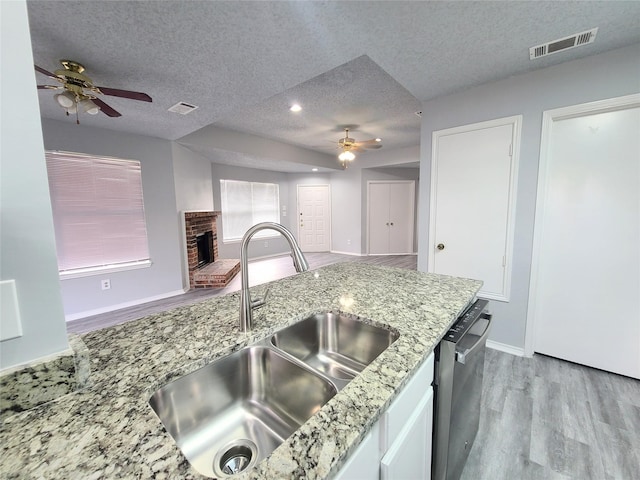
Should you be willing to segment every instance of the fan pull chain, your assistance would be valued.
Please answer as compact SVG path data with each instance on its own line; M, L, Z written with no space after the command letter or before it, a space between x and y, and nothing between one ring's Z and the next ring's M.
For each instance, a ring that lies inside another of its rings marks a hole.
M80 97L77 93L76 96L75 100L76 104L76 124L78 125L80 124L79 119L79 112L80 104L79 106L80 98Z

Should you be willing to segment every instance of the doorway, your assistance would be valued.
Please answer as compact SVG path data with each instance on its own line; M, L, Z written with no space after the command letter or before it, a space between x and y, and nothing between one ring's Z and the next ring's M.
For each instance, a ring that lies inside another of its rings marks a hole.
M640 94L623 97L553 110L544 112L530 294L525 353L537 352L585 365L640 379L640 136Z
M298 200L297 205L298 238L302 252L323 252L330 251L331 247L331 236L330 189L330 185L297 185L297 196Z

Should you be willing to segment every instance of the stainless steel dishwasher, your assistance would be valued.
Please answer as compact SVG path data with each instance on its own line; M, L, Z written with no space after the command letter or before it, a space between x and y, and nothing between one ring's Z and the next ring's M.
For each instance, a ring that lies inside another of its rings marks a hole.
M478 431L486 341L491 323L491 316L486 312L487 300L477 300L462 314L445 335L435 351L434 410L432 480L456 480L460 477L470 450Z

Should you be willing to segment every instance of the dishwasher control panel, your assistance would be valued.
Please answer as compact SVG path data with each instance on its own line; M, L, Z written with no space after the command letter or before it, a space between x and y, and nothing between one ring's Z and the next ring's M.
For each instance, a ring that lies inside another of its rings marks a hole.
M457 343L468 330L482 314L488 303L488 300L479 299L466 310L458 319L444 336L442 341L449 341L447 342Z

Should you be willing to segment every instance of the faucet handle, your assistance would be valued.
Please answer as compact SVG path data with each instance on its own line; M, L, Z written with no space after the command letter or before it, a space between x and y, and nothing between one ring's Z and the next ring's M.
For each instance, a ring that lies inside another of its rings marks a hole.
M254 309L260 308L266 304L271 288L269 285L265 290L264 295L262 298L257 298L251 302L251 308Z

